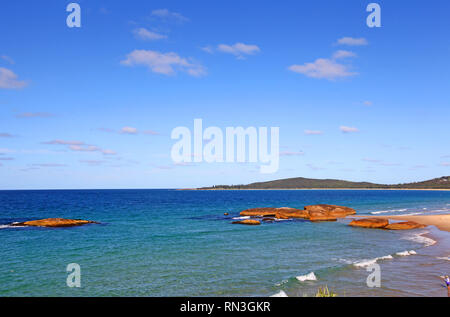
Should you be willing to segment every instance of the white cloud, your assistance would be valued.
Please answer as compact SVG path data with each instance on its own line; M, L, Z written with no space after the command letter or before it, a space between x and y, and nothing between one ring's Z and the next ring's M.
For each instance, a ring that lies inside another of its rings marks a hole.
M350 133L359 132L359 129L354 127L342 126L340 126L340 130L344 133Z
M351 57L355 57L357 56L354 52L343 50L337 50L333 55L333 59L338 59Z
M449 167L450 166L450 162L442 162L440 165L442 166Z
M244 55L253 55L259 52L260 52L260 48L256 45L252 45L241 43L236 43L232 45L220 44L217 46L217 50L221 52L226 53L232 54L243 59Z
M140 65L148 67L153 72L168 75L175 74L177 70L184 71L190 75L198 77L206 74L206 70L203 66L189 62L188 59L184 58L173 52L165 53L161 53L157 51L147 50L135 50L128 54L126 59L120 62L126 66L133 66Z
M319 130L306 130L303 132L307 135L319 135L323 134L323 132Z
M163 39L167 38L167 36L148 30L144 28L138 28L133 31L134 35L138 38L142 40L154 40Z
M15 73L8 69L1 67L0 68L0 88L7 89L17 89L25 87L28 84L24 81L22 81L18 80L18 76Z
M186 22L190 20L179 13L175 12L172 12L167 9L157 9L152 11L151 15L156 17L168 20L170 19L179 22Z
M358 46L368 45L368 41L364 38L356 38L348 37L345 37L338 39L337 43L341 45Z
M333 60L329 59L320 58L311 63L306 63L302 65L292 65L287 68L294 72L303 74L308 77L323 79L333 80L337 78L347 77L356 75L357 73L349 71L347 65L340 64Z
M131 127L126 126L128 127L124 127L121 129L121 133L126 134L137 134L138 132L137 128Z

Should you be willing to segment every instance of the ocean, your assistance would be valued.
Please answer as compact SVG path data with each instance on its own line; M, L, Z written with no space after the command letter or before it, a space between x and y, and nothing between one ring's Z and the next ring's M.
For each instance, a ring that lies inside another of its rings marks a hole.
M450 213L450 191L354 190L309 190L189 191L167 190L41 190L37 191L0 191L0 296L269 296L283 292L289 296L313 296L319 287L326 286L340 296L448 296L439 275L450 274L450 248L449 233L440 231L433 227L408 231L390 231L348 227L346 219L335 222L312 223L302 220L286 220L254 226L235 225L231 224L242 210L255 207L290 207L301 208L305 205L323 203L341 205L355 208L358 214L369 215ZM9 227L9 223L50 217L94 220L101 223L68 228ZM81 269L81 288L71 288L66 285L67 274L66 267L71 263L78 263ZM367 271L368 265L375 262L380 265L381 287L368 287L366 281L371 271Z

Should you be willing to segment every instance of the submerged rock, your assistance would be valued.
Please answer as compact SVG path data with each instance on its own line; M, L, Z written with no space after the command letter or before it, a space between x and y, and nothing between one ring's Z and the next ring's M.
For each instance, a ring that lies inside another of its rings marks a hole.
M236 224L251 225L260 225L261 223L260 221L251 219L246 219L244 220L232 222L232 224Z
M14 226L28 226L49 227L65 227L78 226L91 223L97 223L93 221L75 219L53 218L48 218L46 219L37 220L29 221L24 221L26 222L11 224Z
M385 229L392 230L407 230L421 228L425 228L426 226L413 221L405 221L407 222L402 222L392 223L383 228Z
M388 220L375 218L363 218L365 219L360 219L351 221L349 224L351 226L367 228L384 228L389 225L389 224Z

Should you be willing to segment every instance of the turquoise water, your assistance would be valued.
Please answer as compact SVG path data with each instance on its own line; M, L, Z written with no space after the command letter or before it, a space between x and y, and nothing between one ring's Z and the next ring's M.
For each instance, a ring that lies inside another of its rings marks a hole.
M242 209L267 206L287 206L301 208L307 204L328 203L354 207L359 214L378 214L445 213L450 211L450 191L319 190L283 191L187 191L165 190L63 190L58 191L0 191L0 229L1 253L0 260L0 296L269 296L282 290L290 296L312 295L319 286L327 285L343 296L446 296L446 290L440 286L439 276L450 272L448 233L429 228L405 232L363 229L345 226L348 220L323 223L312 223L300 220L289 220L255 226L231 225ZM49 217L79 218L98 221L102 223L70 228L10 228L8 223ZM355 263L393 254L392 259L380 260L382 283L380 288L367 288L366 279L370 272ZM66 265L77 262L81 267L81 288L66 287ZM295 277L314 272L318 280L301 282ZM413 249L418 254L400 257L395 253Z

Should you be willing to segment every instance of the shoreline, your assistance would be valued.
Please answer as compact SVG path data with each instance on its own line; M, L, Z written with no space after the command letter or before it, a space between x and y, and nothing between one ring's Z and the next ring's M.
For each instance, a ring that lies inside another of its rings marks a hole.
M274 188L262 189L252 188L234 189L212 188L187 188L183 189L176 189L184 192L184 190L189 191L230 191L261 190L391 190L424 191L450 191L450 189L422 188L424 189L418 188Z
M385 216L353 215L347 218L355 217L385 219L399 220L408 221L414 221L421 224L429 226L433 226L437 227L440 231L450 232L450 214L439 214L437 215L399 215Z

